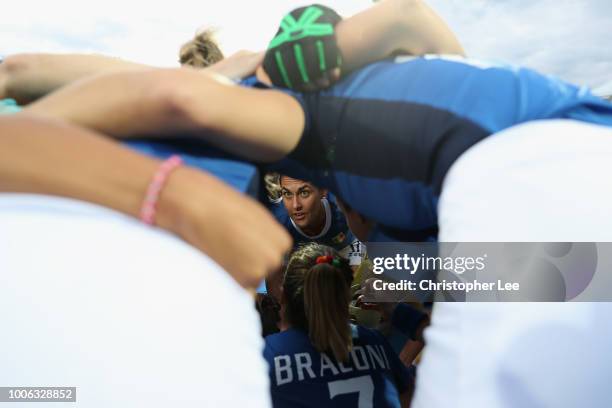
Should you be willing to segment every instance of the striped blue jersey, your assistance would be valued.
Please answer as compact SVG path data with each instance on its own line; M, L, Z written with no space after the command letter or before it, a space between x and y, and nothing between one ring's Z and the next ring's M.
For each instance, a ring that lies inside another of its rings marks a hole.
M610 126L612 122L612 104L591 94L588 89L572 85L528 69L497 65L488 65L473 60L427 56L374 63L352 74L328 90L310 94L293 94L302 105L306 115L306 125L300 143L287 159L276 164L276 169L293 177L307 179L323 188L328 188L363 215L386 227L414 231L430 231L437 226L437 202L444 177L449 168L461 154L487 136L517 124L539 119L565 118Z

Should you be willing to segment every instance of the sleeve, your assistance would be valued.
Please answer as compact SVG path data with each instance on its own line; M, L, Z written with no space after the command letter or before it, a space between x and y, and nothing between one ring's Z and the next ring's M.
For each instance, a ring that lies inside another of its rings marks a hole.
M322 136L322 132L319 131L321 116L317 115L317 121L313 121L313 112L316 116L319 104L317 100L319 94L307 94L305 95L291 92L287 92L291 95L299 102L304 112L305 123L303 132L299 142L296 146L293 151L288 154L289 158L294 160L309 168L320 169L329 169L331 165L326 153L329 149L329 141L324 140Z
M267 364L269 377L271 382L273 383L275 382L274 363L275 351L273 347L269 338L271 336L266 336L268 337L264 338L265 344L263 352L263 356Z

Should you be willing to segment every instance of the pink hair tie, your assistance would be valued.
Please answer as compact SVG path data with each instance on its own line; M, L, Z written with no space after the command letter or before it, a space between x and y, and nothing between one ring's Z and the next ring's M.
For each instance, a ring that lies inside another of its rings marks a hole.
M171 172L183 163L182 159L178 155L173 155L167 159L159 166L147 188L147 190L141 207L140 216L141 221L149 225L154 225L155 221L157 203L159 198L159 195L165 184Z

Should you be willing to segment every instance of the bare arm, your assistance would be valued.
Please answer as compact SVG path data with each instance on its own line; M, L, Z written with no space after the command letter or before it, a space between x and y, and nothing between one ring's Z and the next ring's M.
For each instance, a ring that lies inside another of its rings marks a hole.
M264 56L264 52L254 52L246 50L241 50L226 58L204 69L207 72L211 72L219 74L233 80L238 80L254 74L257 68L262 62Z
M464 52L458 40L446 24L423 0L384 0L361 12L338 23L336 30L338 44L344 59L343 70L350 71L372 62L385 58L400 50L407 54L422 55L427 53L454 54L464 55Z
M102 205L136 217L149 179L154 172L158 161L134 153L88 131L54 121L32 118L20 113L0 118L0 191L50 194L82 199Z
M292 97L277 91L251 89L230 84L203 72L184 69L152 69L145 71L116 73L84 80L61 89L29 106L25 111L61 119L120 138L147 135L165 135L185 132L203 138L219 147L236 154L263 161L277 160L291 151L297 144L304 128L304 113L298 102Z
M82 78L104 72L110 72L124 70L142 69L148 67L145 65L100 55L72 54L15 54L7 57L0 66L0 98L13 98L21 104L27 104L49 93L62 86Z
M61 87L81 79L94 75L123 71L144 70L153 67L121 59L101 55L85 54L16 54L7 57L0 65L0 99L11 98L23 105L30 103ZM263 52L254 52L242 50L207 68L200 69L226 76L231 79L239 79L253 74L263 58Z
M23 113L0 118L0 192L17 192L56 195L92 202L137 217L146 188L159 165L159 161L136 153L94 132L54 120L42 119ZM181 167L171 174L161 193L156 220L159 226L176 234L192 245L202 250L226 269L244 287L256 287L266 274L280 267L282 254L290 248L290 237L261 205L241 195L215 178L195 169ZM265 234L266 240L260 239Z
M401 408L408 408L411 406L411 402L414 391L413 387L409 390L399 395L400 399Z

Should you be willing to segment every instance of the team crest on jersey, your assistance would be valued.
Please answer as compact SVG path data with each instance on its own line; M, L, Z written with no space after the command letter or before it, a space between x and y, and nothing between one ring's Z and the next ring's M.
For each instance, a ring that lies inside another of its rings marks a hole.
M334 244L338 244L342 243L346 239L346 235L342 232L340 232L340 233L331 239L331 240Z

